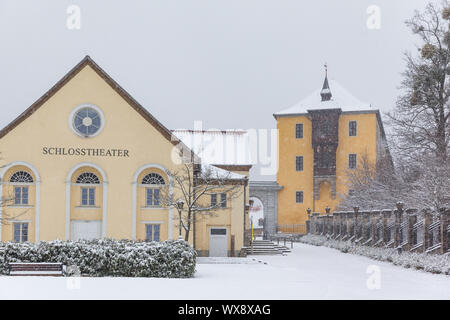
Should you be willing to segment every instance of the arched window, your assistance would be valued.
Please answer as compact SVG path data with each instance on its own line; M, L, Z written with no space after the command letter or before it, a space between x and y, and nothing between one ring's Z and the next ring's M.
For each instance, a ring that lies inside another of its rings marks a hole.
M22 171L17 171L11 176L10 181L10 182L15 183L33 183L33 178L28 172Z
M29 203L29 190L28 186L15 186L14 189L14 205L28 205ZM33 183L33 177L28 172L24 171L16 171L10 178L10 182L13 183Z
M100 184L100 181L98 177L93 173L89 172L85 172L81 174L80 174L77 179L76 182L78 184Z
M95 187L86 187L82 186L81 189L81 206L95 206ZM99 180L98 176L91 172L82 172L78 177L76 181L77 184L100 184L100 180Z
M160 191L159 187L166 184L162 176L156 173L148 173L142 180L142 184L144 185L148 185L150 186L146 188L146 206L160 207Z
M165 181L162 176L156 173L148 173L142 180L142 184L160 185L164 185L165 183Z

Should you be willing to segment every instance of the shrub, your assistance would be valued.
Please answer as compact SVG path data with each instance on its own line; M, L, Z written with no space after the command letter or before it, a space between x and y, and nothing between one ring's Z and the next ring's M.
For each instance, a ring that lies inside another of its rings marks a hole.
M169 240L162 242L145 242L125 240L101 239L94 240L64 241L58 240L47 242L42 241L37 244L29 243L0 243L0 274L8 274L8 264L12 262L60 262L67 266L77 266L82 275L99 277L104 276L184 278L194 277L197 252L186 242L182 240ZM74 268L68 268L68 275L74 272Z

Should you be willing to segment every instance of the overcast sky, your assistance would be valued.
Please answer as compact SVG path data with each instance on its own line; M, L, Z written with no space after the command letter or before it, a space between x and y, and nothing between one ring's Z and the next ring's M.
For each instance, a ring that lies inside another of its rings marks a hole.
M322 84L324 75L323 64L328 63L330 76L361 100L371 103L385 112L393 107L404 67L403 54L405 50L414 51L417 41L403 23L412 16L415 9L424 9L425 0L207 0L112 1L92 0L29 0L0 0L0 57L1 127L7 124L43 94L88 53L94 60L158 119L169 128L192 128L195 120L203 120L204 128L274 128L276 124L272 114L291 106ZM76 4L81 10L81 29L69 30L66 25L68 6ZM380 7L380 29L369 29L366 22L369 17L366 11L371 4Z

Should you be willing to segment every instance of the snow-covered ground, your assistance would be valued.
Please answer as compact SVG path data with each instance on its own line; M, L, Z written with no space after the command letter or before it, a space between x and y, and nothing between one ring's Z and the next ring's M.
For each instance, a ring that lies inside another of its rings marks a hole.
M0 299L186 299L450 299L450 276L438 275L407 269L390 264L351 254L345 254L333 249L302 244L295 244L293 252L286 256L256 256L245 259L240 264L238 259L199 259L195 279L123 278L80 278L28 277L14 277L4 276L0 277Z

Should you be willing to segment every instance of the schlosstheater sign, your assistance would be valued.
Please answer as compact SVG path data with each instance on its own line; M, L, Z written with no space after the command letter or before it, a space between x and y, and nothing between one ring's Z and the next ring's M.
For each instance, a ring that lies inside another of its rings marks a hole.
M129 150L123 149L115 149L93 148L65 147L42 147L42 155L52 155L75 156L79 156L112 157L129 157Z

